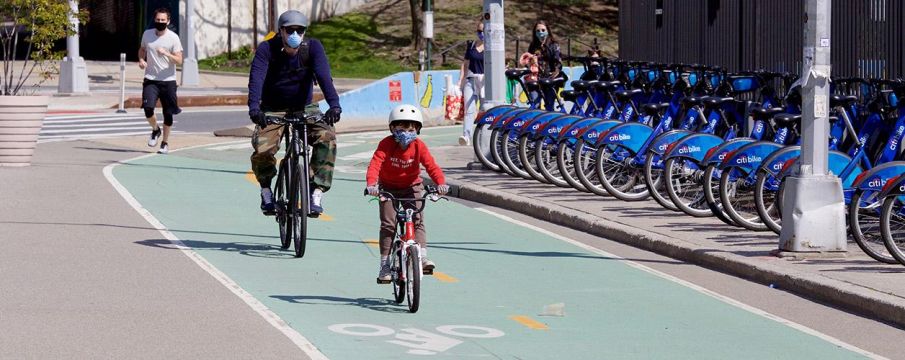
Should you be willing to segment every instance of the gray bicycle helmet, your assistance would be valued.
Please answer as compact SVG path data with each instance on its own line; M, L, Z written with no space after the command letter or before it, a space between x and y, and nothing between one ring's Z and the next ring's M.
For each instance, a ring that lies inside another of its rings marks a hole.
M301 26L306 28L310 26L310 22L307 16L296 10L288 10L280 15L278 22L279 27L281 28L289 26Z

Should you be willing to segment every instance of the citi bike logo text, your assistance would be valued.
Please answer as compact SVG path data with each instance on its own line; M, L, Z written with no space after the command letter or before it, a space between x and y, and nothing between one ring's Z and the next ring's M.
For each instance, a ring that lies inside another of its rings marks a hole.
M905 184L904 184L900 186L899 189L900 192L905 192Z
M613 107L609 107L606 112L605 114L605 118L607 119L611 119L615 111L615 108Z
M762 158L758 156L754 155L748 155L740 158L735 161L739 164L744 164L760 162L762 161Z
M591 131L586 135L588 139L593 139L597 138L599 134L598 133L597 131Z
M623 141L630 140L631 138L631 136L626 134L614 134L609 137L608 140L613 141Z
M694 152L700 152L701 148L696 146L690 145L688 146L684 146L678 150L679 154L688 154Z
M662 144L657 148L661 151L665 151L669 146L669 144Z
M889 179L875 178L869 182L868 185L869 187L878 188L883 186L888 180Z
M772 166L773 170L778 171L782 169L783 163L783 162L776 161Z
M513 126L518 127L522 126L523 124L524 126L525 121L523 120L521 121L515 121L517 122L513 123Z
M558 127L551 127L548 131L549 134L557 134L559 133L561 129Z
M895 137L892 140L890 145L890 149L895 151L897 147L900 140L902 136L903 132L905 132L905 126L901 126L897 129Z
M624 120L628 120L632 117L633 113L633 109L630 107L629 107L625 110L623 118Z

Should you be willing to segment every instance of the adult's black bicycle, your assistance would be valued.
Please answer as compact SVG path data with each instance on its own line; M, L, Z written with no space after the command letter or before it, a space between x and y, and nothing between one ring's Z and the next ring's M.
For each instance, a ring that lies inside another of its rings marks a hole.
M287 125L282 135L282 142L284 143L285 155L280 161L274 195L276 212L275 217L279 227L281 246L284 250L293 245L296 257L303 257L306 249L307 231L308 226L307 219L311 213L309 200L310 188L309 168L310 150L308 143L308 125L323 121L322 115L288 114L284 117L266 116L268 124Z

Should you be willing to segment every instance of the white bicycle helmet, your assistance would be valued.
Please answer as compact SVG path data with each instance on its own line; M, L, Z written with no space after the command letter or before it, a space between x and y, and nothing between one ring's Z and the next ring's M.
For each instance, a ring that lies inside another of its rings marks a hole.
M389 115L388 121L388 125L392 125L395 121L409 121L416 122L419 130L423 125L423 120L421 111L414 106L408 104L404 104L398 106L393 109Z

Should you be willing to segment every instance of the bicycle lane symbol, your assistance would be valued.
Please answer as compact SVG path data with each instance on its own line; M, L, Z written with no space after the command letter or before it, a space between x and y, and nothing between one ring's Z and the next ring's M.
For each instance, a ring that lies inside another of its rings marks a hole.
M336 333L353 336L378 337L394 336L394 340L386 340L386 342L408 348L407 353L417 355L434 355L448 350L464 342L454 338L415 328L402 328L397 331L380 325L360 324L334 324L327 328ZM506 333L497 329L485 327L465 325L444 325L434 328L438 332L446 335L464 338L476 338L485 339L502 337Z

